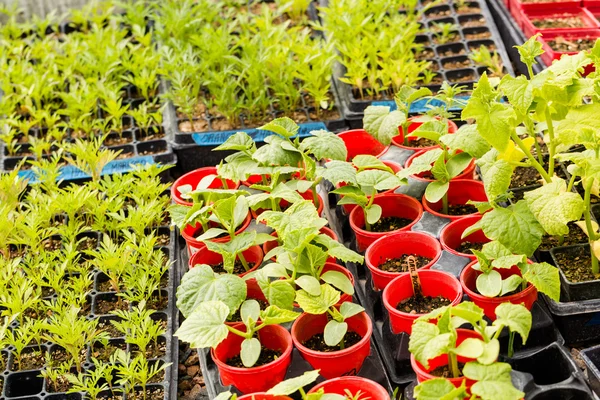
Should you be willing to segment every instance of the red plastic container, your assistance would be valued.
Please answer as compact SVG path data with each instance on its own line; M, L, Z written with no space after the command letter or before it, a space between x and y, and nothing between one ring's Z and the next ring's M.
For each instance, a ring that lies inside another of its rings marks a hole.
M349 375L356 375L360 370L365 359L370 353L370 341L372 333L372 323L370 318L364 311L344 321L348 324L348 330L353 331L362 336L362 339L354 345L339 351L329 352L318 352L305 347L302 343L309 339L316 334L323 333L325 326L328 322L328 318L327 314L316 315L304 313L293 323L291 331L292 338L294 345L298 350L306 361L315 369L320 369L320 375L328 379Z
M433 149L439 147L438 145L425 147L413 147L404 145L404 136L403 132L402 127L399 127L399 135L392 138L392 143L396 146L408 150L425 151ZM408 119L412 121L408 128L408 132L410 133L420 127L424 123L419 121L414 121L420 117L416 116ZM448 120L448 133L455 133L458 129L457 125L452 120ZM408 141L411 142L417 141L419 138L408 137Z
M383 163L392 169L394 173L395 173L399 172L402 168L402 166L396 162L384 160ZM345 204L341 206L345 209L346 215L350 215L351 211L358 206L351 204ZM379 193L377 194L393 193L398 188L396 187ZM346 185L345 184L341 184L337 187L341 187Z
M356 129L340 133L338 135L344 142L348 152L346 161L351 161L356 155L372 155L376 157L380 157L387 151L389 147L382 144L364 130L362 129Z
M188 265L190 269L199 264L206 264L212 266L222 263L223 259L221 255L211 251L205 246L194 253L190 259ZM253 246L243 252L242 253L248 263L253 263L254 265L251 269L244 273L237 275L242 277L259 268L263 260L263 252L261 246Z
M191 207L193 203L182 198L178 189L184 185L191 185L194 190L203 178L209 175L217 175L217 167L204 167L187 173L183 175L174 182L171 188L171 199L178 204ZM214 189L223 188L222 181L216 176L212 183L207 187ZM229 189L237 189L239 186L239 182L235 182L230 180L226 180L228 190Z
M510 12L521 29L523 27L523 23L526 18L525 14L528 12L541 10L546 11L551 10L555 12L565 8L566 11L581 7L581 0L568 0L556 1L541 3L524 3L519 0L508 0Z
M401 194L389 193L387 194L376 195L374 203L382 207L382 217L388 217L392 216L401 218L412 219L412 223L396 231L390 232L371 232L364 229L365 225L365 218L363 210L358 207L351 212L349 218L350 225L355 234L357 247L359 252L364 252L371 243L378 239L391 233L403 231L409 231L414 224L421 218L423 211L421 204L415 199L409 196Z
M483 183L469 179L455 179L450 182L449 188L447 194L449 205L465 205L469 200L476 201L486 202L488 201ZM429 202L423 195L422 202L425 211L427 211L437 216L449 219L453 221L464 218L468 216L480 215L478 212L464 215L449 215L441 213L443 205L441 200L435 203Z
M596 29L600 28L600 23L596 19L586 8L576 7L566 7L556 9L543 4L542 7L527 8L523 13L522 28L526 38L532 36L539 32L543 34L550 33L573 32L586 33L590 31L590 29ZM555 18L563 15L578 16L585 22L586 26L581 28L563 28L541 29L535 27L532 22L534 20L540 20L550 18Z
M396 308L398 304L414 295L411 277L409 274L402 274L391 281L384 290L382 297L385 308L388 310L392 332L395 334L405 332L411 335L413 322L423 314L412 314L401 311ZM451 301L452 306L462 302L463 291L459 281L452 275L443 271L431 270L420 270L418 273L422 287L422 292L424 296L429 296L434 297L441 296Z
M302 198L306 200L310 200L314 205L314 199L312 191L307 191L303 193L299 193ZM317 208L318 215L321 216L324 208L324 204L322 196L319 194L317 194L319 200L319 204ZM265 210L261 209L251 210L252 217L255 219ZM279 204L281 208L287 207L291 204L285 200L281 200ZM261 223L265 223L262 220Z
M582 32L578 32L572 33L567 31L563 32L544 32L543 36L537 39L542 43L543 50L546 52L542 54L541 57L545 64L549 66L556 60L560 59L565 54L572 55L577 54L577 51L564 52L556 51L550 46L549 42L557 38L561 37L567 40L588 39L594 40L600 37L600 29L590 29L584 33ZM595 70L593 63L585 67L584 74L586 75ZM596 12L589 10L600 19L600 8L598 8Z
M238 396L238 400L294 400L290 397L281 395L275 395L264 393L253 393L255 394L250 394L239 397Z
M404 231L382 237L371 244L368 248L365 254L365 261L368 268L371 272L374 288L377 290L382 290L394 279L400 275L408 273L400 273L383 271L378 266L389 259L393 259L405 254L414 254L432 259L429 263L419 269L428 269L437 262L441 255L441 246L437 239L425 233L408 231Z
M460 281L464 291L475 304L484 310L485 315L493 321L496 319L495 309L500 304L508 302L515 304L522 304L530 311L538 296L537 289L529 283L526 289L518 293L508 296L489 298L481 295L476 292L476 279L482 273L471 268L478 261L473 261L464 268L460 276ZM497 269L503 279L515 274L521 275L521 271L516 265L509 269Z
M343 376L345 377L336 378L320 383L311 389L307 394L316 393L321 389L323 389L325 394L335 394L344 395L346 394L345 390L349 390L353 396L355 395L360 391L364 398L375 400L390 400L390 395L381 385L369 379L355 376Z
M419 383L429 380L437 378L437 377L429 373L439 367L448 365L448 358L447 354L439 356L428 361L429 368L425 369L422 364L418 362L411 353L411 365L417 377ZM468 338L477 338L481 339L481 337L477 332L465 329L457 329L457 346L459 345ZM447 379L456 387L460 387L464 379L466 379L466 385L468 390L475 382L475 381L461 377L459 378L451 378ZM475 360L458 356L457 358L458 362L465 363L471 361Z
M475 168L475 164L474 159L465 169L463 172L451 180L464 179L473 179ZM433 179L425 178L424 175L428 172L418 173L420 174L411 175L410 177L420 181L429 182L433 182ZM421 156L425 152L421 151L422 152L417 152L407 159L405 166L407 169L417 157Z
M456 250L464 241L468 241L472 243L487 243L491 241L490 239L486 237L482 230L479 230L471 234L464 238L461 238L464 231L481 219L482 215L477 215L473 216L468 216L454 221L444 227L441 232L440 237L440 242L444 250L446 250L454 255L471 258L469 259L474 260L477 258L471 253L462 253Z
M271 325L263 328L258 332L258 337L262 345L268 349L281 351L282 355L277 359L265 365L249 368L238 368L227 365L226 360L239 354L241 350L241 343L245 339L230 332L225 340L218 345L215 349L211 349L211 355L219 371L223 386L233 385L242 393L264 392L282 381L291 362L293 343L289 332L280 325ZM243 324L239 324L234 327L242 332L246 329Z
M188 225L183 229L181 231L181 235L185 240L189 258L191 258L194 253L206 246L202 242L197 240L196 237L200 236L203 232L201 224L198 223L194 226ZM251 213L249 213L244 221L234 233L238 234L242 233L249 225L252 219ZM229 235L223 237L210 239L214 242L221 243L228 242L230 239Z
M263 251L265 255L279 245L279 241L273 240L275 241L270 241L266 242L262 245ZM328 236L336 241L340 241L334 231L327 227L320 228L320 233L324 234ZM336 258L329 256L327 262L335 263L337 262ZM277 238L278 236L276 231L270 234ZM276 258L272 256L271 261L275 262Z

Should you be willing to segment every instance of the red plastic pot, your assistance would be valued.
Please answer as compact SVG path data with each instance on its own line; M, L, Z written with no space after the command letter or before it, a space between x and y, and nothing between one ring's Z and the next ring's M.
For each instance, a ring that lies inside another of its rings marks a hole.
M266 242L262 245L263 251L265 255L279 245L279 242L276 240ZM340 241L334 231L327 227L320 228L320 233L324 234L336 241ZM327 262L336 263L336 258L331 256L327 258ZM278 237L277 232L274 232L270 235L276 238ZM276 258L272 256L271 261L275 262Z
M227 365L226 360L240 354L243 338L230 332L225 340L215 348L211 350L211 355L219 371L223 386L233 385L243 394L259 392L264 392L284 380L288 367L291 363L291 358L293 346L291 336L286 329L278 325L271 325L263 328L258 332L258 337L263 347L273 350L281 351L282 355L277 359L265 365L249 368L238 368ZM239 324L234 327L242 332L246 329L243 324Z
M404 145L404 136L402 128L403 127L399 127L399 135L392 138L392 143L396 146L408 150L425 151L433 149L439 147L438 145L423 147L413 147ZM420 121L414 121L421 117L419 116L408 118L411 123L408 127L408 132L410 133L414 131L424 123ZM448 130L449 134L455 133L458 129L457 125L451 120L447 120ZM413 137L409 137L408 140L410 142L415 142L420 138Z
M600 29L593 30L591 29L585 32L573 33L567 31L558 33L554 32L545 32L542 37L537 38L542 44L543 49L545 52L540 56L546 65L552 65L553 61L561 58L564 54L571 55L577 54L577 51L565 52L555 51L549 44L550 41L560 37L569 40L586 39L595 40L600 37ZM584 68L584 75L587 75L595 70L594 64L590 64ZM595 11L590 10L598 19L600 16L600 7Z
M356 155L372 155L379 158L381 156L387 151L389 147L382 144L362 129L356 129L340 133L338 135L344 142L348 151L346 160L351 161Z
M439 356L428 361L429 366L428 370L419 362L415 358L411 353L411 365L419 383L429 380L437 378L437 377L429 373L437 368L448 365L448 358L447 354ZM468 338L477 338L481 339L481 336L477 332L465 329L457 329L457 346L459 345ZM475 381L461 377L459 378L448 378L447 380L457 387L461 386L462 382L466 379L466 385L468 390L475 382ZM470 361L474 361L474 359L465 358L465 357L458 356L457 358L458 362L465 363Z
M250 394L239 397L238 396L238 400L294 400L290 397L281 395L275 395L264 393L253 393L255 394Z
M474 201L486 202L488 201L484 186L482 182L476 181L469 179L457 179L451 181L449 187L447 194L448 202L449 205L465 205L469 200ZM439 217L450 219L451 221L455 221L470 216L480 215L478 212L464 215L449 215L441 213L443 205L441 200L435 203L429 202L424 195L422 201L424 210Z
M358 207L353 210L349 216L350 226L355 234L357 247L359 252L364 252L368 246L378 239L389 234L402 231L409 231L414 224L421 218L423 211L421 204L415 198L402 194L389 193L376 195L373 203L382 207L382 217L396 217L409 219L414 222L398 230L390 232L371 232L364 229L365 225L365 217L362 208Z
M464 291L475 304L484 310L485 315L493 321L496 319L495 309L500 304L508 302L515 304L522 304L530 311L538 296L537 289L528 282L526 289L518 293L508 296L489 298L482 295L476 292L476 279L482 272L473 269L472 266L478 262L474 260L464 268L460 276L460 281ZM509 269L497 269L503 280L515 274L521 275L521 271L516 265Z
M322 196L319 194L317 194L319 202L317 209L318 215L321 216L324 208L324 202ZM312 191L307 191L303 193L299 193L302 198L306 200L310 200L314 205L314 199ZM252 217L255 219L265 210L261 209L251 210ZM281 208L285 208L291 204L285 200L281 200L279 204ZM261 223L265 223L262 220Z
M402 166L396 162L384 160L383 163L392 169L394 173L395 173L399 172L402 168ZM344 204L342 206L348 216L351 213L353 209L357 207L356 205L350 204ZM397 187L385 191L379 192L379 194L394 193L394 192L397 188ZM337 187L341 187L346 185L342 183Z
M391 281L384 290L382 297L385 308L388 310L392 332L395 334L405 332L411 335L413 322L423 314L412 314L401 311L396 308L398 304L414 295L411 278L410 274L402 274ZM431 270L421 270L418 273L422 287L422 292L424 296L429 296L434 297L441 296L451 301L452 306L461 302L463 294L462 288L459 281L452 275L443 271Z
M203 243L195 238L199 236L203 233L201 224L198 223L194 226L188 225L183 229L181 231L181 235L185 240L189 258L191 258L193 254L197 252L201 248L205 247L204 243ZM244 221L238 228L234 233L238 234L242 233L249 225L252 219L252 215L249 213ZM229 241L230 239L229 235L223 237L210 239L211 241L219 243L224 243Z
M419 269L428 269L437 262L441 255L441 246L437 239L425 233L408 231L403 231L391 235L385 236L372 243L367 250L365 254L365 261L368 268L371 272L374 288L377 290L382 290L395 278L404 273L388 272L380 269L379 265L383 263L389 259L393 259L405 254L414 254L432 259L429 263Z
M527 11L523 11L524 15L522 22L522 29L526 37L530 37L538 33L546 34L547 33L573 32L586 33L590 31L590 29L598 29L600 25L593 15L585 8L577 7L567 7L556 9L544 5L544 9L528 9ZM580 28L566 28L538 29L533 25L532 21L558 17L562 15L579 16L587 26Z
M364 398L375 400L390 400L389 393L379 384L369 379L355 376L345 376L328 380L317 385L310 390L307 394L316 393L321 389L323 389L325 394L334 394L345 395L348 389L352 395L356 395L360 391Z
M473 179L475 168L475 163L473 159L470 164L467 166L463 172L451 180L466 179ZM428 172L423 172L418 174L410 175L411 178L421 181L426 182L433 182L433 179L427 178L423 176ZM414 152L414 154L408 158L405 164L405 167L408 168L416 158L422 155L425 151Z
M551 10L555 12L562 10L568 11L581 6L581 1L577 0L565 0L542 3L524 3L519 0L508 0L510 11L514 18L518 26L522 29L524 21L527 18L525 14L529 12L546 11Z
M223 257L219 254L211 251L205 246L194 253L190 259L188 265L190 269L200 264L206 264L210 266L214 266L223 262ZM252 263L255 265L248 271L238 275L238 276L242 277L259 268L263 260L263 252L261 246L253 246L243 252L242 253L248 263Z
M291 333L294 344L305 360L315 369L319 369L322 376L328 379L349 375L356 375L360 370L365 359L370 353L370 341L372 333L372 323L369 317L364 311L344 321L348 324L348 331L353 331L362 336L362 339L354 345L339 351L327 352L318 352L305 347L302 343L314 336L316 334L323 333L325 326L328 322L328 318L326 314L316 315L304 313L297 319L292 326Z
M456 250L465 241L473 243L487 243L491 241L490 239L486 237L482 230L476 231L462 239L463 232L481 219L482 215L476 215L474 216L468 216L454 221L444 227L441 232L440 237L440 242L443 249L455 255L469 258L474 261L477 258L471 253L462 253Z
M190 172L183 175L174 182L171 188L171 199L178 204L191 207L193 203L182 198L178 188L184 185L191 185L194 190L203 178L209 175L217 175L217 167L204 167ZM217 176L207 188L214 189L223 188L222 182ZM239 182L235 182L230 180L226 180L228 190L229 189L237 189L239 186Z

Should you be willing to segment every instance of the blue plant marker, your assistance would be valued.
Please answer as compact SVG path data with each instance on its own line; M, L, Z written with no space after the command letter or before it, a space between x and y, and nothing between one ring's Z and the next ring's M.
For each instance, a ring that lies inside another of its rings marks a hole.
M442 102L436 99L419 99L411 104L410 113L422 114L428 111L432 107L442 106L444 104ZM395 101L385 100L387 101L376 101L372 102L372 105L377 106L386 106L390 107L390 110L393 111L397 109ZM466 102L469 100L470 96L458 96L457 99ZM462 109L464 107L456 106L449 109L452 111L457 111Z
M193 133L192 137L195 143L201 146L217 146L225 142L229 137L237 132L246 132L254 141L263 142L265 138L274 134L273 132L254 128L252 129L244 129L202 133ZM299 125L298 137L303 138L309 136L311 131L318 130L327 130L326 125L322 122L313 122L300 124Z

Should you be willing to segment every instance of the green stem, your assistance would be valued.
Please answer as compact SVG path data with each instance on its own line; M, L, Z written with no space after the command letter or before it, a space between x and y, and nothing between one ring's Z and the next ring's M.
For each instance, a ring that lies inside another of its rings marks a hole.
M593 247L593 243L597 240L597 236L592 225L591 216L591 191L594 181L595 180L590 178L585 186L585 193L584 198L585 208L584 213L585 217L586 227L588 233L590 248L590 255L592 262L592 272L597 276L600 272L600 267L598 262L598 258L594 254Z
M453 378L459 378L460 376L460 371L458 367L458 363L456 354L452 353L448 353L448 358Z
M508 353L508 357L513 357L514 353L514 346L515 332L511 331L509 334Z
M573 186L576 179L576 175L571 175L567 189L567 193L568 192L572 191Z
M543 158L542 154L541 149L537 140L537 136L534 131L534 133L530 135L530 136L534 138L534 144L536 151L537 158L539 163L543 165Z
M550 139L550 143L548 144L549 152L549 162L548 175L553 177L554 173L555 161L554 159L556 147L554 137L554 131L552 119L549 108L546 106L545 114L546 120L548 127L548 132Z
M232 327L233 326L226 325L227 329L231 332L237 335L246 339L251 339L253 335L253 332L243 332L237 329Z
M527 65L528 72L529 78L530 79L532 79L534 74L532 68L532 66L528 64Z
M223 189L228 189L227 181L223 177L219 177L220 180L222 185Z
M531 165L527 163L523 162L509 161L510 164L515 166L518 167L531 167Z
M444 215L448 215L448 193L446 192L442 198L442 203L443 209L442 207L442 212Z
M511 132L511 136L513 140L526 155L530 161L533 167L537 170L547 183L551 183L551 178L544 169L542 165L538 162L515 132Z
M238 258L242 264L245 269L245 271L249 271L249 266L247 261L243 255L244 254L240 252L238 255Z
M314 206L318 209L320 205L319 203L320 203L319 197L315 186L314 185L311 189L313 197Z

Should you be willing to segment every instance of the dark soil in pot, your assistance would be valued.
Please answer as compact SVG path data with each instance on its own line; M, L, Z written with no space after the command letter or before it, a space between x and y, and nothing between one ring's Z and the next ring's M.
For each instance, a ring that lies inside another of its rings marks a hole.
M324 342L324 333L316 334L302 344L312 350L322 352L332 352L336 351L343 350L340 345L334 346L329 346ZM348 348L358 343L362 338L357 332L348 331L344 337L344 349Z
M400 257L392 259L388 259L377 267L383 271L390 272L408 272L409 268L408 261L411 258L415 260L416 267L420 268L426 265L431 262L432 258L421 256L414 254L404 254Z
M451 370L449 365L445 365L437 368L429 372L432 375L442 378L454 378L454 377ZM463 369L465 364L460 362L458 362L458 368L460 372Z
M418 60L429 59L431 59L435 57L435 54L433 50L428 48L427 49L423 49L423 50L415 54L415 58Z
M462 253L466 254L470 254L473 253L469 250L474 249L478 251L481 251L485 243L477 242L463 241L456 249L456 251Z
M96 307L96 313L103 315L109 314L113 311L117 310L121 310L126 311L129 307L127 300L121 300L121 302L116 301L102 300L98 300Z
M100 344L96 345L91 352L92 357L104 362L108 362L111 356L119 349L126 351L126 345L123 341L123 343L110 343L106 346L98 345Z
M476 14L481 12L481 10L479 6L475 3L466 3L468 4L460 5L462 6L456 5L454 6L457 14Z
M389 232L400 229L410 224L415 221L410 219L395 217L384 217L374 224L371 225L371 232Z
M234 265L233 274L238 275L247 272L240 260L236 260ZM218 274L224 274L228 273L224 268L222 263L213 266L211 266L214 272ZM254 267L254 263L248 262L248 270L252 269Z
M488 39L492 37L491 32L487 31L483 32L465 33L465 36L466 40L479 40Z
M551 17L547 17L543 19L536 19L531 21L534 26L539 29L567 28L583 28L587 27L586 22L580 17L567 14L561 16Z
M535 168L531 167L517 167L514 172L510 184L510 188L519 188L528 186L538 184L541 178L541 176Z
M442 296L433 297L427 296L414 296L404 300L395 307L400 311L412 314L425 314L430 312L436 309L441 307L450 305L451 301L447 299Z
M163 400L164 398L164 389L160 388L148 388L145 390L146 394L145 397L143 391L137 389L132 397L131 395L131 399L140 400Z
M464 60L455 60L443 62L443 68L447 70L459 69L471 66L471 62L467 59L462 59Z
M408 143L407 147L422 148L434 146L438 145L437 144L436 142L425 138L420 138L416 140L410 140Z
M572 39L566 39L562 37L558 37L552 40L548 40L548 44L554 51L561 52L577 52L592 49L595 43L595 39L580 38Z
M477 208L473 205L469 204L456 204L454 205L450 204L449 206L448 204L448 211L447 215L454 215L452 216L461 215L466 215L473 214L478 212Z
M279 358L282 354L281 351L269 349L261 345L261 352L259 358L253 367L257 367L268 364ZM227 365L238 368L247 368L243 365L240 354L230 358L226 361Z
M591 266L591 258L589 252L581 252L579 248L575 248L555 254L556 259L560 268L569 281L575 283L596 280L600 278L592 273Z
M567 224L569 229L569 233L563 237L563 243L559 243L559 237L555 236L545 235L542 238L542 242L539 247L539 250L548 250L555 247L566 246L584 243L588 243L588 238L582 229L577 226L573 221Z
M43 368L46 362L45 356L46 355L39 351L32 351L26 352L24 351L21 355L20 363L18 363L16 359L13 360L13 364L11 370L16 371L22 371L39 369Z

